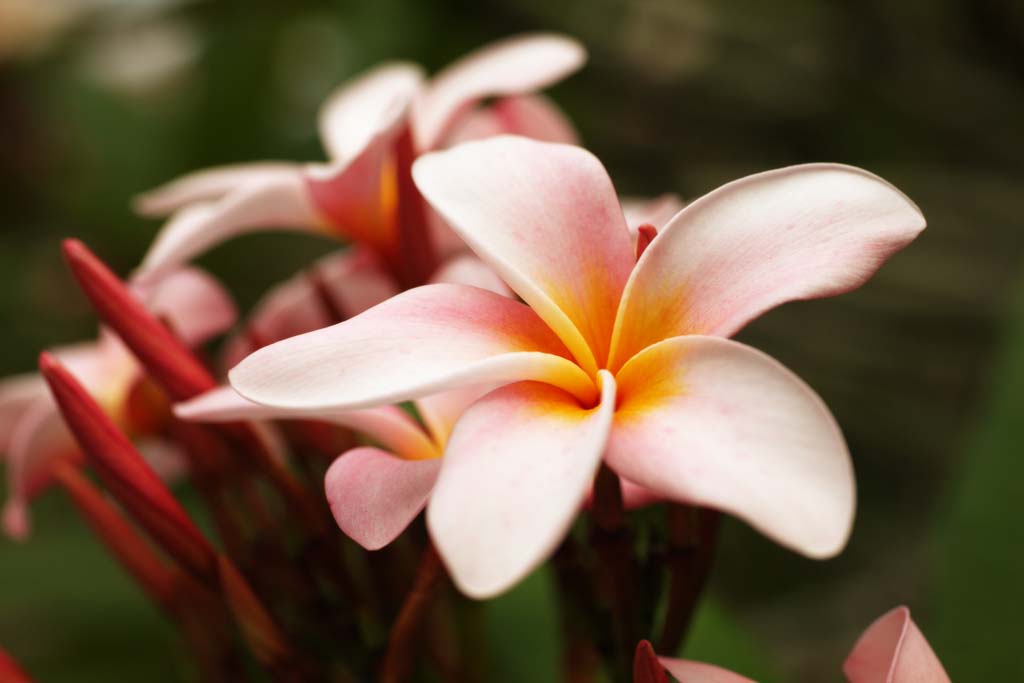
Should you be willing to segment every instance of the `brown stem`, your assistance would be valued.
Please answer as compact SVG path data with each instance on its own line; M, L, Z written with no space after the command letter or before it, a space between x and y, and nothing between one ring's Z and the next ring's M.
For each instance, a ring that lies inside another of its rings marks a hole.
M425 622L431 607L445 583L446 573L435 548L430 544L424 552L412 587L400 611L391 631L386 652L379 679L381 683L400 683L408 678L411 671L417 648L419 631Z
M591 533L594 546L599 557L612 612L616 654L615 658L616 668L624 675L630 669L634 645L637 641L633 589L634 563L632 539L627 526L623 509L620 478L603 463L595 481L592 515L594 525Z
M668 568L670 575L668 605L658 644L658 651L666 655L674 655L681 649L693 618L701 594L705 586L712 566L720 516L717 511L672 504L668 509Z
M599 658L588 628L599 621L593 587L584 560L583 552L578 541L570 534L559 547L552 559L558 586L560 618L564 641L562 668L564 680L568 683L591 683L594 679L599 663Z

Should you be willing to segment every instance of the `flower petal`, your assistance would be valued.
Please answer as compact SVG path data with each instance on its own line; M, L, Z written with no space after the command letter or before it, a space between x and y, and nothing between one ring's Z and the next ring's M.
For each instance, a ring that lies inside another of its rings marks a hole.
M457 586L467 595L480 599L493 596L511 587L545 559L564 537L588 492L604 451L615 407L615 381L609 373L601 371L601 402L592 409L583 409L571 395L552 386L535 382L518 383L496 390L470 407L459 421L448 444L438 482L428 508L427 519L430 533Z
M773 359L743 344L714 337L675 337L645 349L622 368L618 375L620 401L607 454L608 464L626 479L677 501L719 509L736 515L781 544L812 557L830 557L841 550L849 536L854 510L854 479L847 449L838 426L818 396L805 384Z
M387 406L348 411L328 410L297 410L271 407L254 403L242 397L230 385L213 390L191 400L176 405L174 411L177 416L190 421L219 422L301 419L311 419L329 422L357 431L407 459L424 459L440 456L439 450L410 416L398 408Z
M658 660L674 678L681 683L755 683L752 680L716 666L700 662L662 657Z
M147 308L155 315L167 321L174 332L188 345L196 346L225 331L234 324L237 314L233 301L223 286L207 273L196 268L186 268L172 273L150 286L141 288L141 296Z
M497 99L491 106L476 109L459 119L446 139L443 147L449 147L466 142L506 134L518 135L541 141L571 144L579 144L579 138L572 124L563 112L548 98L541 95L522 95Z
M385 546L401 534L425 506L437 479L442 460L405 460L379 449L364 447L348 451L337 458L328 470L325 479L325 492L336 522L343 532L368 550L376 550Z
M431 283L446 283L473 286L488 290L500 295L510 297L514 296L511 291L495 272L479 259L469 254L462 254L454 257L445 262L435 273L431 279Z
M660 232L669 221L680 211L685 208L685 204L679 196L671 193L667 193L654 198L642 198L630 197L621 199L622 208L629 230L634 239L639 227L644 224L650 224Z
M897 607L875 621L858 640L843 666L843 671L851 683L949 683L950 679L930 646L911 618L909 610L905 607Z
M545 88L579 69L586 59L585 49L577 42L561 35L537 33L513 37L489 45L477 50L438 73L413 105L413 128L418 149L425 151L432 149L443 140L454 121L477 102L485 98L525 94Z
M479 256L551 326L581 364L592 373L603 366L618 301L634 261L628 232L611 182L597 158L581 148L502 136L423 156L414 164L414 178L425 197Z
M593 381L565 356L565 348L530 308L515 301L478 288L437 283L407 291L343 323L273 344L253 353L229 373L232 385L244 396L259 403L288 408L358 408L395 403L451 389L490 382L501 383L529 379L549 381L586 399L594 397Z
M335 316L350 317L384 301L397 293L397 287L392 279L381 267L378 260L368 249L351 248L324 257L313 266L271 289L256 305L246 324L246 329L228 340L225 351L225 366L231 368L259 347L300 334L323 328L340 321Z
M341 86L329 96L319 112L319 126L321 137L330 157L336 160L348 160L360 154L376 135L391 128L404 117L412 101L422 88L424 77L421 67L410 63L395 62L379 66Z
M414 401L415 406L436 444L443 449L456 423L466 409L482 397L497 388L493 383L481 386L471 386L422 397Z
M644 347L670 337L687 334L732 335L751 319L786 301L823 297L844 293L864 283L894 253L910 242L925 226L924 218L914 204L887 182L861 169L831 164L809 164L762 173L732 182L689 204L661 232L641 258L627 286L616 322L611 368L615 369Z
M141 284L150 283L172 271L209 249L231 238L242 234L272 229L300 230L320 233L324 231L323 219L314 209L302 170L297 165L269 175L258 181L246 184L215 201L192 204L175 213L161 230L146 256L134 280Z
M27 373L0 380L0 459L8 452L13 434L26 409L39 399L44 399L49 396L49 392L43 379L36 373Z
M215 167L191 173L160 186L137 197L135 203L136 210L142 215L154 217L164 216L193 203L216 200L243 186L272 180L284 173L290 173L295 164L284 162L257 162Z

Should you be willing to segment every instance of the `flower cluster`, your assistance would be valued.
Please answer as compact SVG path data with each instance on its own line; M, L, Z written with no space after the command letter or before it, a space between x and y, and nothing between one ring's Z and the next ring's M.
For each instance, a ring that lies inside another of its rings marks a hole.
M838 295L860 286L926 227L919 209L893 186L864 170L835 164L800 165L741 178L684 205L680 199L620 200L602 163L580 146L570 122L540 91L575 71L586 59L582 46L563 36L530 34L485 47L428 80L415 64L379 66L331 94L318 119L329 162L244 164L199 171L147 193L136 202L142 214L169 217L137 271L124 283L79 242L67 241L64 255L104 325L97 342L43 354L40 373L0 383L0 451L6 452L11 490L3 518L8 535L26 537L30 498L53 483L63 488L98 536L176 625L204 680L242 680L247 666L229 627L235 622L252 659L277 681L407 680L421 673L445 680L472 680L479 663L449 644L460 637L458 593L478 600L498 596L552 557L566 614L567 677L585 682L603 667L619 681L747 681L707 664L657 658L648 641L656 605L666 605L656 646L668 655L678 651L712 562L718 515L735 516L778 543L811 558L828 558L843 550L854 520L854 472L841 430L815 391L775 360L731 337L754 318L785 302ZM214 245L244 233L275 228L336 236L349 244L269 292L240 326L230 299L214 280L187 264ZM844 669L853 683L945 681L945 674L904 608L878 620L859 641ZM167 483L186 476L200 493L220 538L208 540L170 493ZM198 349L234 326L219 363L230 371L221 383ZM90 469L120 506L112 506L83 468Z

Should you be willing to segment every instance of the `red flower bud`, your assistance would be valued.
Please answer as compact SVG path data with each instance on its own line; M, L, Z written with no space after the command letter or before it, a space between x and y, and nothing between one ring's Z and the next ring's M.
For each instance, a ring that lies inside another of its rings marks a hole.
M668 675L654 651L650 642L642 639L637 646L635 652L633 671L633 683L668 683Z

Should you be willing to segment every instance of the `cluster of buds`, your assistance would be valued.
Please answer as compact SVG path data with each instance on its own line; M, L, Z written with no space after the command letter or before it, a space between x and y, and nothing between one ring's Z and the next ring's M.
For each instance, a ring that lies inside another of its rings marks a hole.
M796 166L735 181L684 207L677 197L620 201L601 163L580 147L569 121L539 91L582 65L583 48L565 37L535 34L485 47L427 82L416 66L392 63L357 79L327 100L319 124L331 161L318 164L264 163L218 168L186 176L140 198L141 212L170 217L136 274L124 282L79 241L65 242L64 258L104 326L101 341L119 361L82 365L75 353L43 353L37 376L0 385L0 447L10 451L15 489L4 517L8 534L26 536L28 499L49 484L62 487L97 537L180 632L202 681L246 681L258 665L274 682L486 680L467 600L493 598L550 559L560 592L566 680L666 681L669 674L686 683L747 680L710 665L656 657L679 652L712 567L720 513L734 515L789 548L818 559L833 556L844 546L853 518L853 472L841 433L821 400L793 374L760 352L728 339L750 319L785 301L835 295L858 286L925 227L919 210L893 187L867 172L838 165ZM240 233L279 228L330 234L352 243L271 291L223 347L230 383L221 385L200 344L234 324L234 309L221 290L186 264L205 250ZM854 683L945 681L943 670L903 609L880 619L859 642L845 668ZM208 512L216 538L203 534L168 486L186 476ZM29 680L2 656L0 671L13 680ZM142 444L158 437L171 468Z

